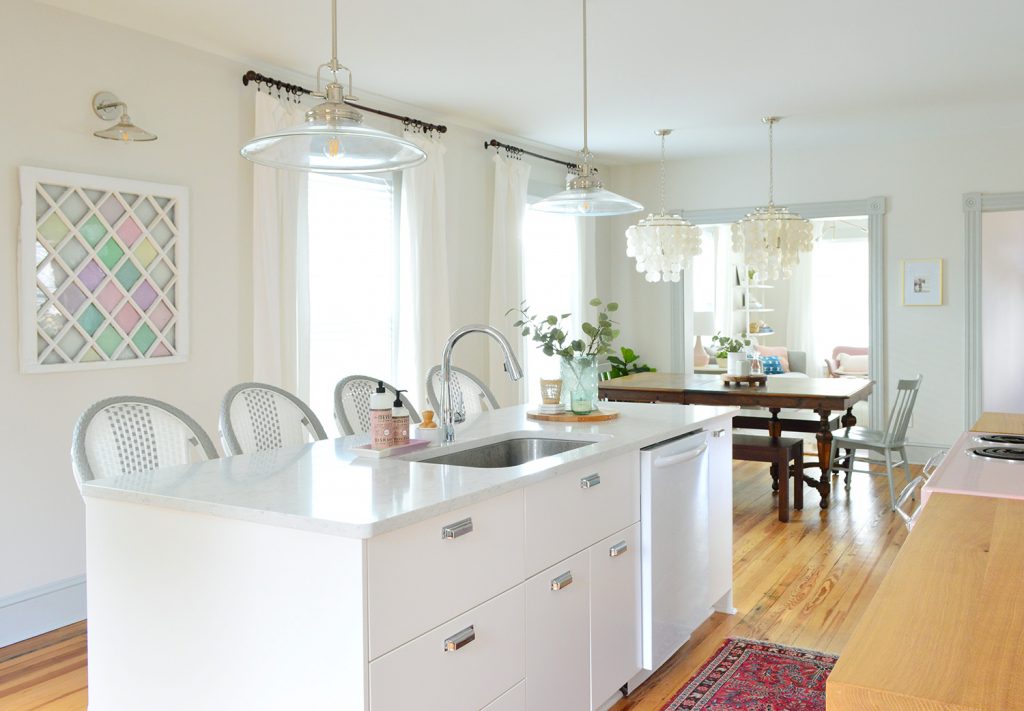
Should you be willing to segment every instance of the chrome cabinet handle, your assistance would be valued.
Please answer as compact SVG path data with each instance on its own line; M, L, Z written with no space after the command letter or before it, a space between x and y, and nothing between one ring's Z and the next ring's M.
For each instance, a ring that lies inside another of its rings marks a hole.
M444 652L456 651L475 640L475 634L474 625L470 626L460 631L448 638L444 642Z
M561 590L572 584L573 578L571 571L567 571L551 580L551 591L557 591Z
M617 557L627 552L628 548L626 541L621 541L614 545L609 548L609 557Z
M599 474L595 473L585 477L581 478L580 483L580 487L584 489L593 488L601 483L601 479Z
M443 527L441 534L442 539L454 539L464 535L473 531L473 526L472 517L461 520Z
M720 429L713 432L713 437L716 438L721 438L725 433L725 429Z

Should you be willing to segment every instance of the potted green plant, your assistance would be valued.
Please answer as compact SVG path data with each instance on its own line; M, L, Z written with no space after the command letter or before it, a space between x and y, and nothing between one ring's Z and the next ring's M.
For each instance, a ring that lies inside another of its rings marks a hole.
M609 377L613 379L634 373L649 372L656 372L656 369L646 364L642 364L638 363L640 358L635 351L630 348L624 346L620 348L621 358L615 355L611 355L607 358L611 366Z
M610 351L612 342L620 333L610 315L619 309L616 302L603 303L601 299L595 298L589 301L590 306L600 307L596 324L584 321L580 327L583 338L570 338L564 323L571 313L543 317L532 312L525 301L521 303L519 308L511 308L506 314L516 313L521 316L513 325L521 330L522 336L530 336L546 356L559 356L563 383L563 399L567 400L571 410L578 414L588 414L596 409L597 395L597 357Z
M721 368L727 368L728 353L739 353L745 348L750 346L751 342L749 338L734 338L720 334L722 333L718 331L711 339L715 351L716 363Z

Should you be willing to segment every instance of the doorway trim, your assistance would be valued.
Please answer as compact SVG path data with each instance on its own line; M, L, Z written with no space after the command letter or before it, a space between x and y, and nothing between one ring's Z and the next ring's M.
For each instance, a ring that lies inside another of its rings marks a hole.
M887 198L882 195L865 199L827 202L789 204L789 209L808 219L816 219L866 215L868 219L869 269L869 347L871 354L869 361L869 376L876 384L869 406L872 427L883 427L888 404L887 365L885 342L886 325L885 232L885 215L887 211ZM675 344L683 344L682 351L683 357L672 365L682 367L688 361L686 343L692 343L690 323L684 323L685 315L682 303L687 289L675 289L672 302L671 336ZM702 210L674 210L695 225L722 224L735 222L754 211L754 207Z
M981 288L982 268L982 214L986 212L996 212L1024 210L1024 192L994 193L975 193L963 194L963 208L965 216L965 339L965 363L966 385L965 410L965 428L970 429L982 413L982 292Z

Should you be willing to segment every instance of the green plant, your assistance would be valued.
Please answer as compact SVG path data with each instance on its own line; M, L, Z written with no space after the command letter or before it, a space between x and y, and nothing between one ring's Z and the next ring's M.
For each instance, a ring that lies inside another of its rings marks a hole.
M564 359L570 359L576 356L595 356L610 352L612 341L620 334L609 314L618 310L618 304L614 302L604 304L598 297L590 300L589 305L596 307L604 306L599 311L596 325L589 322L583 322L580 328L584 338L570 339L563 322L571 313L542 317L531 312L526 302L522 301L519 308L511 308L505 314L518 313L522 317L513 324L520 329L523 336L531 336L541 350L548 356L556 355Z
M750 346L751 342L749 338L733 338L723 335L719 332L712 336L711 340L716 352L716 358L723 358L727 357L728 353L737 353L743 350L743 348Z
M624 346L620 348L621 358L614 355L609 356L608 360L611 365L610 378L617 378L634 373L649 372L656 372L656 369L646 364L638 364L639 356L630 348Z

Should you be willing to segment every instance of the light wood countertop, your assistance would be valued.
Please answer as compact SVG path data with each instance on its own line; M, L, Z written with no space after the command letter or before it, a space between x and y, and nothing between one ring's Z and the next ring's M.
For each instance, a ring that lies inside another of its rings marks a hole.
M1008 413L996 413L984 412L973 426L972 431L981 432L1019 435L1024 435L1024 414Z
M1010 711L1024 708L1024 587L1024 500L934 493L827 680L827 711Z

